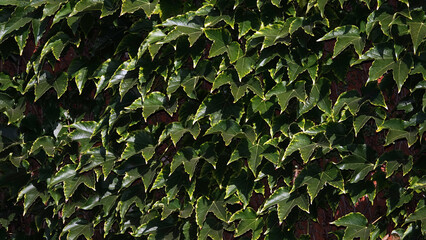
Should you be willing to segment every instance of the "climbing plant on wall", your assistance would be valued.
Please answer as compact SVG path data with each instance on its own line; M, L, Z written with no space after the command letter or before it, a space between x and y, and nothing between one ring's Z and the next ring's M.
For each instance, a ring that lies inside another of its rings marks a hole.
M308 239L380 239L391 236L395 239L424 239L426 232L425 182L426 80L426 2L420 0L103 0L0 0L0 237L6 239L21 239L25 237L52 239Z

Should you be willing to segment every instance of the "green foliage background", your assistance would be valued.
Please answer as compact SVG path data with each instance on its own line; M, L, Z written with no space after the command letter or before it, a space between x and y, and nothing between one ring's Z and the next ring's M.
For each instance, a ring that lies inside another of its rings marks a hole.
M0 117L0 237L6 239L20 239L27 235L39 239L103 239L234 239L296 239L373 239L380 239L391 233L403 239L423 239L426 229L425 184L426 30L425 1L344 0L8 0L0 0L0 108L2 113Z

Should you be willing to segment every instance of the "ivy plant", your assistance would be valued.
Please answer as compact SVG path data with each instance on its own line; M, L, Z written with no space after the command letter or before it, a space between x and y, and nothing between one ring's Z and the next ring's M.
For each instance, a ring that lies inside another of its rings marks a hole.
M0 0L0 236L4 239L159 239L381 239L392 236L398 239L423 239L426 233L425 136L426 126L426 1L420 0L110 0Z

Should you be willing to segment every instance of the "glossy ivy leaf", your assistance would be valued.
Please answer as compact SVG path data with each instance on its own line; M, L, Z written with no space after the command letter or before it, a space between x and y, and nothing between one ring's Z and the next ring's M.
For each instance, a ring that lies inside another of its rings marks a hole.
M370 232L374 229L373 228L368 222L368 221L362 214L358 213L350 213L331 223L340 226L344 226L346 227L344 237L343 235L343 240L348 240L356 238L358 238L361 240L368 240L370 236Z
M195 114L193 122L196 122L209 115L212 125L216 124L223 119L229 118L231 117L236 119L240 119L242 115L243 111L243 107L240 102L234 103L236 104L229 105L227 101L229 96L222 94L215 94L210 96L203 100L201 104Z
M214 42L212 45L209 52L209 57L211 58L222 54L227 53L229 58L232 63L236 61L243 56L242 50L237 42L232 42L230 34L228 30L224 29L204 29L205 34L207 38ZM247 65L239 63L241 65ZM248 57L245 61L247 61Z
M367 21L366 28L366 32L369 36L371 32L376 25L379 24L383 33L387 36L391 36L390 31L390 26L394 17L393 15L388 13L389 12L385 10L387 9L380 9L375 11L374 11L368 16Z
M406 221L407 223L415 221L421 221L423 234L424 234L425 230L424 231L426 224L426 210L425 201L423 200L424 201L419 201L419 203L418 203L415 211L407 217Z
M324 17L324 13L326 4L327 4L328 0L318 0L317 3L319 9L321 13L321 16Z
M337 39L334 47L333 56L334 58L338 55L349 46L353 45L358 55L361 55L364 47L364 39L360 35L360 31L358 27L353 25L344 26L338 27L328 33L316 41L324 41L333 39Z
M334 164L328 163L323 171L317 164L310 164L303 169L297 177L293 186L293 189L296 189L303 185L307 185L308 193L310 197L312 203L314 198L318 195L319 192L325 185L327 183L335 187L344 192L344 184L343 179L338 168Z
M156 7L159 2L159 0L149 1L151 0L123 0L122 5L121 12L120 16L121 15L128 13L133 13L138 10L142 9L149 18L153 13Z
M233 222L236 220L240 220L236 229L236 233L235 237L241 236L243 234L249 231L252 231L252 239L258 239L261 235L263 231L263 228L264 224L263 219L258 217L256 213L252 208L248 207L247 209L241 210L240 210L235 213L230 217L229 222Z
M354 170L354 171L351 178L351 183L355 183L360 181L364 179L367 174L374 169L374 164L373 164L369 162L369 158L371 158L371 155L369 156L370 153L365 145L359 145L353 150L352 155L345 156L342 160L337 166L342 170Z
M218 221L212 218L208 218L201 228L201 229L198 234L198 239L202 240L206 240L209 237L214 240L219 240L223 239L223 233L222 224Z
M236 121L231 119L226 119L228 120L222 120L217 123L213 125L206 131L205 135L220 133L225 143L225 145L229 145L234 137L243 132L240 126Z
M81 184L83 184L93 190L95 190L95 177L93 173L88 173L86 174L82 174L71 178L71 177L64 180L63 186L65 199L68 200L74 193Z
M20 191L18 195L17 200L18 201L23 198L24 198L24 210L23 214L25 215L31 206L37 199L43 195L43 193L38 190L33 184L29 184Z
M43 149L47 155L53 157L55 152L55 142L53 138L49 136L42 136L44 137L40 137L35 140L31 148L30 152L33 153L38 150L38 149L43 148Z
M281 112L284 112L286 109L290 100L294 97L295 97L300 101L304 101L306 96L305 93L305 86L304 82L300 81L294 84L294 87L286 87L286 83L282 82L277 84L270 90L266 93L265 97L269 99L273 95L277 96L278 100L278 102L281 108Z
M285 21L287 22L282 22L271 24L259 29L254 35L253 33L252 39L261 38L259 37L264 37L262 48L262 49L267 48L274 45L278 43L288 43L288 41L286 38L289 34L289 30L291 22L292 21Z
M267 99L263 99L258 96L256 96L251 99L251 103L252 109L254 113L259 112L260 114L264 114L270 110L274 105L271 101L267 101Z
M316 78L317 78L318 68L317 55L308 53L304 52L306 53L286 55L285 58L287 65L288 63L287 69L288 71L289 83L291 83L296 80L297 77L301 74L306 71L308 72L312 80L315 82Z
M159 92L153 92L149 94L148 94L143 103L143 117L146 119L151 115L157 111L163 109L166 102L166 97L163 93Z
M93 134L96 127L97 123L93 121L82 121L70 125L71 128L75 128L75 130L70 133L69 134L69 138L70 136L71 140L80 142L81 146L81 151L84 152L88 150L91 146L89 143L91 140Z
M426 30L425 13L422 11L412 11L412 20L408 22L410 35L412 40L414 53L416 54L419 46L422 43L426 36Z
M84 172L89 171L97 167L101 166L102 168L102 174L104 175L104 179L106 179L111 172L114 167L116 160L117 162L117 157L111 152L102 147L98 147L100 148L97 148L87 152L87 154L91 156L85 161L80 161L79 165L78 165L77 169L81 169L81 172Z
M407 123L403 121L400 119L394 119L386 121L378 128L378 131L380 131L383 129L389 129L388 133L386 136L385 145L393 144L396 140L406 138L409 146L413 145L417 140L417 132L415 131L409 130L405 130L406 126Z
M398 208L402 207L403 206L412 200L413 196L413 193L407 191L398 184L395 183L390 186L389 191L392 193L386 201L387 211L387 215L391 214L394 211Z
M251 145L249 148L250 156L248 159L248 165L251 171L253 172L254 176L257 176L257 169L260 164L261 164L262 160L262 155L261 155L265 149L265 148L263 145L263 140L261 139L258 140L260 141L255 144L249 144Z
M400 62L400 67L396 66L394 58L395 54L394 49L387 44L380 44L373 47L363 54L354 64L356 64L366 60L374 60L369 70L369 78L366 82L375 81L382 76L389 70L395 68L393 67L401 68L399 73L401 76L396 75L395 79L403 79L404 74L406 66L404 67L405 62ZM401 81L399 85L403 85L403 80L398 80Z
M308 162L311 156L318 145L314 142L312 142L309 136L305 134L301 133L297 133L292 137L290 142L284 153L283 159L287 158L289 156L296 151L299 151L304 163Z
M202 22L197 18L192 18L187 15L179 16L172 18L168 19L160 25L170 27L174 26L174 29L169 32L165 38L163 42L169 42L178 38L183 35L187 35L191 47L199 38L203 33L202 27Z
M256 55L254 55L249 57L247 56L241 58L234 64L236 71L237 69L238 76L240 80L252 71L254 68L255 67Z
M277 205L278 209L278 217L281 224L283 220L285 220L288 215L293 208L297 206L302 210L309 213L309 202L307 198L303 195L299 194L295 192L291 193L284 187L279 187L281 188L276 189L268 199L266 199L261 211L263 212L270 207Z
M185 171L189 176L189 180L191 181L195 171L198 162L200 158L196 152L193 148L188 147L180 150L175 155L171 164L170 174L172 174L176 169L178 167L183 164L184 166Z
M36 9L30 6L26 7L23 7L28 5L24 5L18 7L14 9L13 13L9 15L5 15L6 19L2 19L0 26L1 31L0 32L0 42L2 42L5 38L7 36L11 33L23 27L33 19L30 14L32 14L30 13ZM9 17L9 19L6 18Z
M360 95L355 91L349 91L340 95L337 100L333 107L333 117L337 120L338 115L344 106L346 105L352 115L356 115L360 107L362 98L358 96Z
M203 225L206 219L207 214L210 212L214 214L217 218L223 221L228 221L228 215L226 211L225 204L225 202L221 201L210 201L205 198L206 197L201 197L197 200L195 209L196 215L196 221L199 227L203 227Z
M79 238L77 237L83 236L87 239L89 239L93 237L94 231L92 223L91 223L86 220L78 218L75 218L69 222L63 229L60 235L61 236L67 234L67 240L74 240Z
M70 16L72 16L85 11L92 10L100 10L103 2L102 0L83 0L76 3L72 12Z
M250 201L250 199L252 195L254 187L254 179L253 175L244 170L243 170L237 175L239 176L232 176L226 188L226 192L225 199L229 198L231 196L235 193L237 193L238 199L240 200L244 207L247 207Z
M167 136L170 136L172 140L174 145L176 145L179 140L181 139L184 134L188 132L192 135L194 139L196 139L200 133L200 126L198 122L197 122L192 126L184 127L182 123L178 122L175 122L170 124L165 128L160 137L159 140L160 143L164 141Z
M398 88L398 92L400 92L406 80L407 79L412 67L413 67L413 63L412 59L410 55L405 55L405 56L394 63L393 70L393 77L396 83ZM426 32L426 28L425 26L425 30Z
M126 140L126 147L122 153L121 157L119 158L123 159L127 159L137 154L141 153L145 160L145 162L147 162L151 159L155 152L155 145L151 135L147 132L143 130L139 130L130 134L130 135Z

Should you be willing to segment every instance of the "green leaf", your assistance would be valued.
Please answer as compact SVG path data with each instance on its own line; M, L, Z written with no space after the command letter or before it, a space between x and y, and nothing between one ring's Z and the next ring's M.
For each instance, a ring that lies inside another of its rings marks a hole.
M294 88L289 87L289 88L286 87L286 83L282 82L277 84L270 90L266 93L265 97L269 99L273 95L277 96L278 100L278 102L281 108L281 112L284 112L286 109L290 100L294 97L295 97L300 101L304 101L306 96L304 82L299 81L294 84Z
M422 223L423 231L422 229L424 235L425 229L424 231L424 226L426 226L426 210L425 201L423 200L424 201L420 200L418 204L416 210L406 218L406 223L417 221L421 221Z
M231 40L230 33L225 29L204 29L204 30L206 37L214 43L211 46L209 53L209 57L211 58L220 55L224 53L228 50L227 46L230 44Z
M68 77L66 72L63 72L58 76L53 84L53 88L54 88L57 94L57 98L59 99L66 91L68 86Z
M227 53L231 63L233 63L239 59L243 56L243 52L238 42L231 41L231 37L229 32L225 29L204 29L207 38L214 42L212 45L209 52L209 57L214 57L222 54L226 52ZM244 61L249 61L251 58L248 58Z
M405 138L408 142L408 145L411 146L417 141L417 132L415 131L407 131L399 129L389 129L388 133L386 136L385 146L393 143L397 140Z
M81 169L81 172L85 172L93 169L100 166L102 167L102 172L105 180L111 172L115 164L115 161L117 161L117 157L111 152L102 147L98 147L87 152L90 156L88 160L83 162L82 160L77 168L77 169Z
M132 132L128 138L126 140L126 147L122 153L121 157L119 158L123 159L127 159L137 154L141 153L145 160L145 162L147 162L151 159L155 152L155 147L154 142L151 135L147 132L143 130L139 130L139 131Z
M205 197L201 197L197 200L195 209L196 215L196 221L199 226L202 227L206 219L207 213L211 212L212 213L219 219L226 222L228 217L227 214L225 206L225 202L221 201L208 201Z
M236 192L239 200L241 201L244 207L246 207L249 205L251 196L252 196L254 185L254 179L253 175L244 170L242 170L239 174L238 176L231 177L230 181L226 187L226 194L225 199L228 198Z
M306 197L295 192L291 193L284 187L280 187L272 193L272 194L265 202L261 211L263 212L270 207L274 205L278 205L278 217L281 224L283 220L285 220L288 215L295 206L298 206L302 210L309 213L309 202Z
M344 237L343 235L343 240L351 240L355 238L359 238L361 240L367 240L369 239L371 230L373 230L372 226L368 224L368 220L362 214L358 213L350 213L331 223L340 226L344 226L346 227Z
M20 7L15 8L15 9L8 20L7 20L3 18L1 23L0 24L0 43L4 40L6 36L15 31L23 27L33 19L30 14L31 12L35 10L32 6L24 7L25 6L27 6L27 3L24 6ZM6 19L8 17L7 13L6 15Z
M176 145L179 140L181 139L184 134L188 132L192 135L194 139L196 139L200 132L200 126L198 122L196 122L193 126L185 127L184 127L182 123L178 122L174 122L166 126L159 139L159 142L163 142L168 136L170 136L172 140L174 145Z
M273 102L269 101L266 100L268 99L263 99L258 96L256 96L251 99L252 109L254 113L259 112L260 114L264 114L270 110L274 105Z
M82 121L70 125L71 128L75 128L75 130L70 133L69 134L69 138L70 136L71 140L80 142L81 146L81 151L84 152L88 150L92 145L89 144L91 140L93 133L95 133L95 129L97 125L98 124L94 121Z
M387 71L395 67L395 59L394 61L395 52L393 48L386 44L380 44L375 46L370 49L359 58L360 59L353 64L357 64L363 61L372 59L374 60L369 70L369 78L366 82L375 81L379 78L383 76Z
M373 118L373 117L365 115L358 115L353 122L353 124L355 135L356 136L363 127L369 120Z
M143 117L146 119L151 115L157 111L163 109L166 102L166 97L163 93L159 92L153 92L149 94L148 94L145 99L143 103Z
M29 36L29 29L22 31L22 34L16 35L15 37L15 41L17 42L19 49L19 54L22 55L27 42L27 40Z
M254 70L255 59L255 55L251 57L243 57L238 60L235 64L235 69L237 70L238 76L240 80L252 71L253 68Z
M42 136L44 137L40 137L35 140L31 148L30 153L34 153L36 151L41 148L43 148L43 149L47 155L53 157L55 152L55 142L53 138L49 136Z
M213 125L206 131L205 135L219 133L221 134L223 139L225 143L225 145L229 145L234 137L242 132L241 128L236 121L231 119L226 119L228 120L222 120L217 123Z
M222 94L215 94L204 99L202 103L199 107L194 117L194 123L207 116L210 116L211 124L213 125L219 122L220 120L232 117L236 119L240 119L242 115L243 111L243 105L239 102L230 105L228 101L227 96Z
M31 183L25 187L19 192L17 200L18 202L23 196L24 198L24 210L23 214L25 215L28 210L35 201L37 198L42 196L42 193L38 191L36 187Z
M95 190L95 177L93 173L87 173L89 174L84 174L73 177L67 178L64 182L63 186L65 199L68 200L82 183L93 190Z
M247 232L251 230L252 232L252 239L258 239L261 235L263 231L263 225L264 227L263 219L258 217L256 213L252 208L248 207L247 209L243 209L238 211L231 216L228 222L232 222L236 220L240 220L240 221L236 230L236 234L235 237L238 237Z
M362 99L359 95L357 91L353 90L351 91L345 92L340 95L337 100L334 106L333 107L333 116L336 120L338 116L338 115L342 109L345 105L349 108L349 110L352 115L356 115L361 105L361 103L360 103Z
M223 239L223 233L222 224L218 221L212 218L208 218L201 228L198 235L198 239L202 240L206 240L209 236L212 240L219 240Z
M42 61L44 57L47 53L52 52L54 56L58 61L59 59L61 54L66 45L69 41L69 39L70 39L68 35L62 32L59 32L54 36L50 38L43 48L40 55L40 61Z
M92 76L93 77L99 80L96 83L96 90L95 97L108 85L111 78L114 74L118 67L121 65L119 61L111 59L109 59L104 62L97 68Z
M159 2L159 0L152 0L154 1L146 0L123 0L122 5L121 12L120 16L126 13L133 13L138 10L142 9L149 18L153 13L156 8L156 7Z
M74 164L69 164L64 166L54 175L54 176L47 181L48 183L48 188L50 188L57 184L58 183L63 182L76 176L77 172L76 171L76 165Z
M168 33L164 40L165 43L172 41L183 35L187 35L190 45L190 47L197 41L202 34L203 32L202 28L202 24L194 19L189 18L187 15L183 15L185 16L178 16L174 18L168 19L163 23L160 25L165 26L175 26L175 28Z
M323 16L324 18L324 13L325 7L328 1L329 0L318 0L317 2L319 10L320 10L322 18Z
M83 89L88 78L89 70L89 66L88 68L89 63L85 60L84 59L76 58L71 63L68 69L68 76L74 79L80 94L82 94L83 90Z
M308 193L310 197L312 203L314 198L318 195L319 192L325 185L327 183L335 187L344 192L344 184L343 179L338 168L333 164L329 163L323 171L317 164L311 164L304 168L297 177L293 186L293 189L296 189L303 185L307 185Z
M352 155L345 156L342 160L337 166L342 170L354 170L354 171L351 178L351 183L355 183L360 181L364 179L367 174L374 169L374 164L370 163L368 160L368 154L367 147L364 145L360 145L356 147L356 148L352 153Z
M353 25L344 26L338 27L328 33L316 41L323 41L330 40L336 38L336 42L334 48L333 54L333 58L340 54L343 50L347 48L348 46L353 45L358 55L361 55L364 47L364 39L360 36L360 32L359 28Z
M392 212L408 203L409 202L413 199L413 193L409 192L398 184L397 185L396 183L391 185L389 189L390 195L386 200L387 211L387 215L391 214Z
M255 39L260 37L264 37L263 46L262 44L262 49L269 47L281 42L287 43L289 41L285 38L289 35L289 30L291 22L292 21L287 21L284 23L280 22L278 23L270 24L260 29L254 35L253 33L252 39Z
M86 239L91 239L94 233L93 225L85 220L79 218L75 218L69 222L63 229L60 235L61 236L67 233L67 240L73 240L78 239L78 237L83 235Z
M407 54L402 58L397 61L393 67L393 76L398 88L398 92L400 92L404 83L408 77L408 75L410 71L413 66L413 62L411 56ZM425 29L426 31L426 26Z
M39 77L38 76L37 83L35 86L35 97L34 101L36 101L40 99L40 98L53 86L49 83L52 77L50 73L46 72L43 72Z
M187 147L178 151L174 157L172 162L170 172L170 176L176 169L176 168L182 164L184 165L185 172L188 173L190 182L194 174L196 166L200 158L197 154L193 148Z
M250 156L247 161L248 161L248 166L255 176L257 176L257 167L261 164L262 160L262 154L265 148L261 142L259 142L257 143L252 145L250 142L250 148L249 146Z
M308 162L315 149L318 145L314 142L312 142L309 136L305 134L301 133L297 133L292 137L290 142L284 153L283 159L291 155L294 151L299 151L304 163Z
M315 82L317 76L318 68L318 59L316 55L308 52L302 52L302 50L299 54L299 52L290 54L285 56L286 63L287 63L288 76L290 81L288 82L290 83L296 80L297 77L301 74L307 70L312 80Z
M413 17L413 20L408 22L409 30L411 37L413 45L414 53L416 54L419 46L425 38L426 36L426 24L424 21L424 12L422 17L422 13L420 12L413 11L412 14L420 16L417 19L417 16Z

